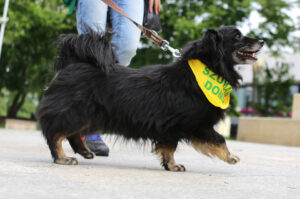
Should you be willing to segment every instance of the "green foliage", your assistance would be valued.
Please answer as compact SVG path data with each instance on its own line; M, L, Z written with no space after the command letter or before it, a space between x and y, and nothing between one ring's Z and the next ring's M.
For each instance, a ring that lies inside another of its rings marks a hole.
M67 16L60 2L55 0L47 1L41 1L24 0L20 1L16 0L11 0L10 2L8 14L9 20L6 27L5 36L0 64L0 88L7 88L14 96L8 108L8 115L11 117L15 117L25 100L28 93L35 93L39 96L41 95L45 86L51 79L53 74L51 70L56 52L56 49L53 43L57 38L59 34L66 33L75 32L75 19ZM0 2L0 7L3 7L4 2Z
M241 116L241 113L236 110L238 105L238 99L236 95L232 92L230 95L230 100L229 109L227 113L230 116L238 117Z
M286 64L282 64L282 65L271 68L265 66L263 73L260 73L256 81L258 84L258 102L253 105L255 110L256 108L262 116L288 116L291 110L292 102L292 96L290 88L295 82L294 77L289 74L290 65Z
M293 46L292 40L287 39L290 33L295 30L295 24L293 24L292 20L284 10L289 8L292 4L282 0L271 0L273 1L265 0L256 0L260 7L257 10L259 13L265 20L264 22L260 23L257 29L252 30L250 34L258 37L264 40L266 44L270 47L274 46L273 50L278 51L283 46Z
M0 91L0 116L5 116L7 112L7 102L8 100L6 94L7 96L7 90L6 92L4 88L3 90Z
M17 114L17 117L24 118L35 119L35 112L37 105L37 101L35 96L27 95L23 105L20 109Z
M20 118L24 118L33 119L34 117L35 110L37 106L38 102L38 98L37 94L33 95L32 93L28 93L25 98L24 101L23 105L20 107L18 112L17 113L16 117ZM5 97L1 98L0 99L6 99L8 102L5 104L3 104L3 108L7 111L9 107L11 107L15 97L17 93L17 91L13 92L7 92L5 93ZM7 113L3 111L1 115L0 113L0 116L5 116L6 114Z
M200 39L206 29L211 28L216 29L222 26L229 25L238 26L247 20L251 12L254 11L258 12L264 18L264 22L260 24L258 29L251 30L249 35L266 40L267 47L272 47L276 50L283 46L291 46L296 45L289 37L290 32L294 30L295 25L285 10L287 10L292 5L283 0L246 0L240 1L222 0L193 0L189 1L175 0L171 1L167 0L162 3L163 6L160 14L162 25L162 31L160 34L164 39L168 40L173 47L180 48L189 41ZM139 49L137 55L131 64L135 66L140 66L148 64L165 63L172 61L172 56L165 52L159 51L157 47L147 40L142 40L146 44L144 49Z

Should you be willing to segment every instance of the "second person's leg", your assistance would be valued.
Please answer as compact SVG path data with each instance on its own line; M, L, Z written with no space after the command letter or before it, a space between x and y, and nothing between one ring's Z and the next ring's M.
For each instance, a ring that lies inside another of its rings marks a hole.
M100 0L78 0L77 5L76 16L78 33L83 34L89 31L85 28L90 28L94 31L98 32L99 31L105 31L107 18L108 6L105 4ZM85 142L88 148L98 156L108 156L109 152L109 149L103 141L99 134L95 133L96 134L86 136L85 138Z
M100 0L78 0L77 5L76 13L77 29L79 34L83 34L87 32L86 28L88 27L97 32L101 31L105 32L107 17L108 6L105 4Z
M128 66L131 60L134 56L139 43L141 32L134 24L122 15L110 8L109 11L112 24L113 31L112 42L114 50L118 57L120 64L124 66ZM115 2L127 15L141 25L143 21L144 9L144 0L115 0Z

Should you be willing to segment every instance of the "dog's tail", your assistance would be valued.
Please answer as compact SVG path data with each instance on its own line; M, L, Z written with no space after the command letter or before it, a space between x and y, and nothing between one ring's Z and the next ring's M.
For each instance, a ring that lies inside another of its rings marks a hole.
M56 61L54 65L54 70L57 72L65 68L69 65L73 63L79 63L79 62L92 64L107 74L113 69L118 60L108 40L104 34L99 32L96 32L90 29L89 28L87 33L82 35L70 34L61 35L58 40L57 43L59 50L58 55Z

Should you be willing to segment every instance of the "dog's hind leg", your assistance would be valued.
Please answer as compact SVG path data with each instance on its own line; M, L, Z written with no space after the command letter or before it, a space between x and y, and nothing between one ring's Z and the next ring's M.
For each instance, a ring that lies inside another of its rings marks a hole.
M67 138L74 152L79 154L85 158L86 159L92 159L94 156L92 152L88 149L84 143L81 138L80 133L76 133L76 134L69 136Z
M47 141L53 158L55 163L59 164L68 165L77 165L78 163L79 162L75 159L77 158L67 157L65 154L62 147L62 141L67 137L64 135L60 134L56 134L56 135L50 138L47 138Z
M161 163L161 164L165 169L166 170L180 172L186 171L184 166L179 164L175 164L174 155L175 149L176 151L177 143L176 145L172 145L166 144L157 143L156 145L155 143L154 149L153 151L159 156Z
M210 157L215 156L216 156L220 159L230 164L235 164L241 160L236 156L229 152L224 137L218 133L217 133L213 128L202 131L199 135L199 136L190 138L190 142L195 149Z

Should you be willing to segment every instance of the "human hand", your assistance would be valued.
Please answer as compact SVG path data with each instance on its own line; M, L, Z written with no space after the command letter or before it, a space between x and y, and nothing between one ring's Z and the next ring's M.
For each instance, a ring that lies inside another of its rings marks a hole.
M154 3L154 8L155 14L158 14L160 11L160 4L161 6L160 0L149 0L149 12L152 12L153 6Z

